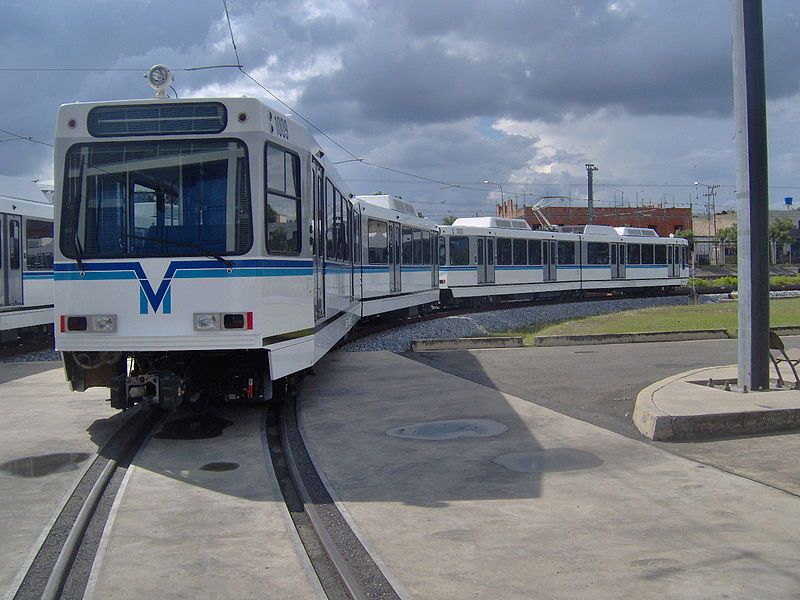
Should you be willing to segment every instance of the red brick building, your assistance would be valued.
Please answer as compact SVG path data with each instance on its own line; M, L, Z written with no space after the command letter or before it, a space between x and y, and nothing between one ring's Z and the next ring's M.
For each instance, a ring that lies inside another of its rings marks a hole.
M671 208L655 206L628 207L594 207L594 224L603 225L651 228L657 231L659 236L666 237L682 229L691 230L692 226L691 208ZM553 225L583 225L588 223L588 208L584 206L579 207L561 206L546 206L540 210ZM510 200L497 205L496 213L498 217L509 218L523 218L534 230L542 227L530 206L524 205L520 207Z

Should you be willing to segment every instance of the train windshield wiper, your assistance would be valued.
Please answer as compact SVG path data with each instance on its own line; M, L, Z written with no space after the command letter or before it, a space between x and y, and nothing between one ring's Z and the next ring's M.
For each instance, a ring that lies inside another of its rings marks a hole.
M73 212L75 216L74 242L75 246L75 260L82 275L85 271L85 267L82 259L84 252L79 238L78 221L79 210L82 198L82 193L83 177L85 170L85 160L81 156L81 163L78 176L78 181L75 192L72 199L73 207Z
M203 255L210 258L213 258L225 266L229 270L233 269L233 262L216 253L210 252L203 245L184 242L157 237L143 236L131 234L123 234L124 238L160 243L164 243L176 246L189 248L203 252Z

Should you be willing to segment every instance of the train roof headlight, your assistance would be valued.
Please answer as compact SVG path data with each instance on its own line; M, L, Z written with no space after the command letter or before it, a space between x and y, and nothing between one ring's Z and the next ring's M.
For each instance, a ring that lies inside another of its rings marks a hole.
M166 98L166 91L171 85L174 79L173 75L167 66L160 64L151 67L144 76L148 81L149 85L157 92L156 97L159 98Z

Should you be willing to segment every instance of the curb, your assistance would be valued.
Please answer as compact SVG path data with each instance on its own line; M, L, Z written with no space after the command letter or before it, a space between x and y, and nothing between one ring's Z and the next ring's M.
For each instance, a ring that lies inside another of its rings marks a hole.
M533 346L543 346L547 347L554 346L586 345L627 343L703 340L716 339L728 339L728 335L725 329L711 329L707 330L696 330L672 332L647 332L616 334L559 335L534 337Z
M520 336L508 337L485 337L463 338L435 340L430 339L426 340L411 340L410 352L440 351L438 350L464 350L479 349L502 348L523 348L523 338Z
M692 386L697 385L686 380L693 376L697 376L710 369L700 368L666 378L643 389L637 396L632 417L633 423L642 435L651 440L675 442L707 440L722 437L771 433L800 429L800 407L788 408L759 408L756 399L760 392L750 393L754 398L752 410L737 410L725 413L705 413L686 415L671 415L659 407L655 400L655 395L669 386L685 384ZM681 389L676 389L674 393L679 394ZM705 400L713 404L714 399Z

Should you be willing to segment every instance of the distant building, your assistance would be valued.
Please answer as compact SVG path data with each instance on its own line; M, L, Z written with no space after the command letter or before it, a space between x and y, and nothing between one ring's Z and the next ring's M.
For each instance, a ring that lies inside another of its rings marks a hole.
M722 211L712 216L706 215L694 215L691 228L694 235L694 253L697 264L735 264L737 260L737 250L735 242L721 243L718 239L718 233L723 230L731 228L738 223L738 214L734 211ZM789 244L777 244L770 241L770 263L775 264L789 262L796 262L800 257L800 210L790 208L782 210L769 210L769 225L779 220L789 220L792 224L791 234L795 240Z
M663 238L682 230L688 230L692 228L691 208L650 206L636 207L628 206L624 207L594 207L594 224L601 225L636 227L653 229ZM539 209L554 226L584 225L588 223L588 207L556 206L551 205ZM532 207L526 205L518 206L511 199L497 205L496 213L498 217L524 219L533 229L539 229L541 225Z

